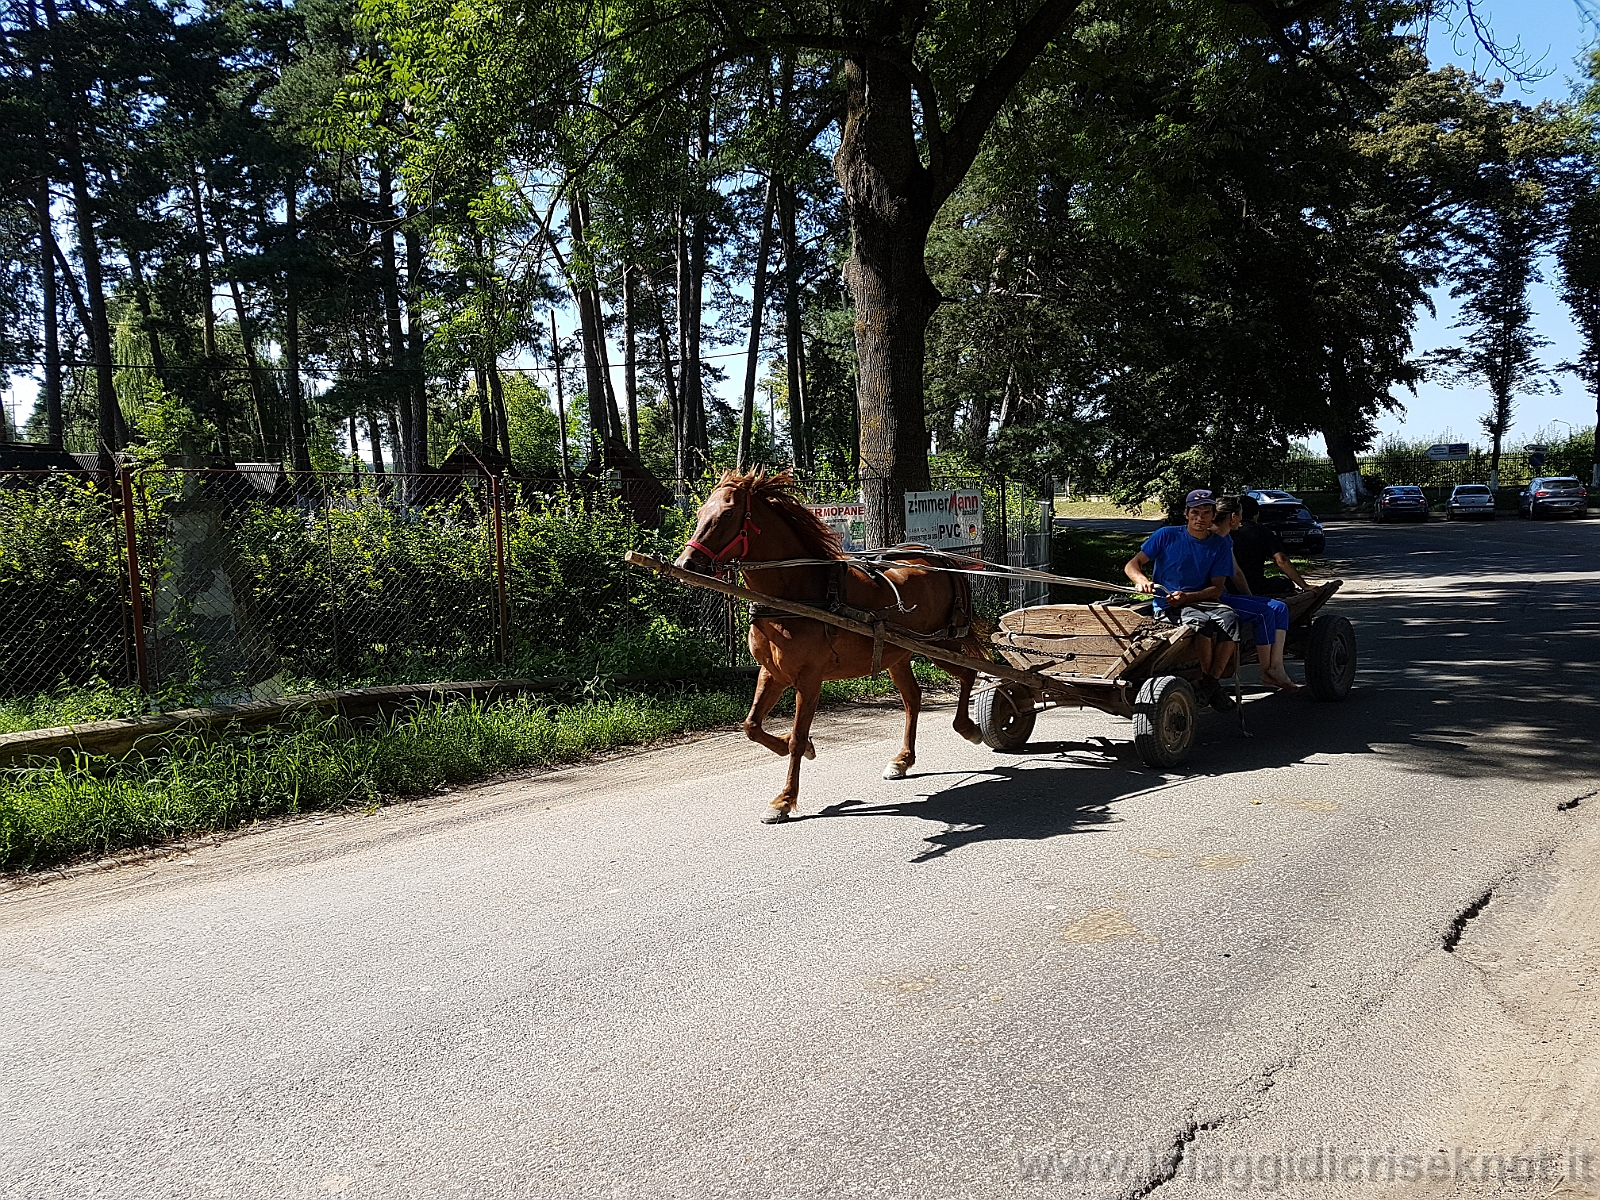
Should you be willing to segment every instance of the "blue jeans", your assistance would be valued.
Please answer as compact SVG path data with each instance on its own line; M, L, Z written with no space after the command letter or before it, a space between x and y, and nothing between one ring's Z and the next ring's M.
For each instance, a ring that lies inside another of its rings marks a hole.
M1275 643L1277 631L1289 629L1288 609L1284 601L1258 596L1227 594L1221 599L1253 625L1255 633L1255 645L1260 646L1270 646Z

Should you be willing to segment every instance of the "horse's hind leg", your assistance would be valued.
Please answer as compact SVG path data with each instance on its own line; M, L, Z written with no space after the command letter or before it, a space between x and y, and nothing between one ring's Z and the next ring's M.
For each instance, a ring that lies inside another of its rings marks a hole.
M972 744L982 744L982 735L977 725L970 717L970 702L972 690L976 679L976 671L947 667L948 672L956 677L960 684L960 689L957 713L953 722L953 730Z
M793 729L789 739L790 748L788 773L784 788L771 803L769 811L762 819L763 823L774 824L787 821L798 803L800 774L802 759L811 755L799 752L796 748L801 746L810 747L809 730L820 699L821 682L820 673L802 675L795 683L795 716Z
M902 749L886 767L883 773L885 779L904 779L915 761L915 743L921 699L921 689L915 677L909 655L888 667L889 674L903 701L906 717Z
M763 666L759 671L755 693L750 711L742 725L747 737L780 756L788 756L790 752L790 738L765 732L763 722L781 698L788 685L784 683ZM805 757L814 758L815 750L808 740Z

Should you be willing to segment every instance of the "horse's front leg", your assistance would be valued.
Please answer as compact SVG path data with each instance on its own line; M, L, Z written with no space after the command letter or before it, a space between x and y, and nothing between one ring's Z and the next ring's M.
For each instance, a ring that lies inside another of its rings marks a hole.
M768 667L762 666L759 671L755 693L750 712L741 726L748 738L782 757L790 754L790 738L765 732L763 725L765 719L781 698L788 685L780 680ZM805 758L815 758L814 746L808 740L805 751Z
M922 693L913 671L910 657L908 656L888 667L892 680L903 701L906 717L902 748L884 769L883 775L885 779L904 779L915 762L915 741Z
M958 709L953 725L954 731L973 744L982 744L982 735L977 725L970 717L970 699L976 679L976 672L952 667L946 667L947 671L958 679L960 686Z
M763 823L774 824L789 820L798 803L801 762L808 756L802 748L810 749L809 731L820 699L821 671L813 670L798 677L795 682L795 713L794 724L789 740L789 767L784 788L772 802L769 811L762 819Z

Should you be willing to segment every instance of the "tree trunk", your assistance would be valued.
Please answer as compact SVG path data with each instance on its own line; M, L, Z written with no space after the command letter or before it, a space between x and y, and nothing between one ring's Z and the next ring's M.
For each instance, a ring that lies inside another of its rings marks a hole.
M83 264L90 319L89 337L95 361L99 469L109 475L114 466L114 455L122 446L120 408L116 395L101 254L93 219L93 202L89 193L85 168L74 147L68 151L73 156L68 164L72 177L80 256Z
M381 445L382 439L382 429L375 410L369 409L366 415L366 424L372 451L374 473L381 476L386 474L386 465Z
M215 420L219 436L219 450L224 459L231 459L231 446L227 431L228 417L222 397L219 378L214 305L214 282L211 269L208 225L202 203L197 168L191 168L189 180L193 216L198 242L198 262L200 282L203 297L202 318L203 387L206 405Z
M380 260L389 364L395 399L400 412L399 438L395 448L397 470L403 473L411 471L414 458L410 444L413 431L412 398L410 380L405 376L409 356L402 331L400 289L394 231L395 225L391 168L386 154L380 152L377 157L378 201L381 221Z
M404 233L406 249L406 311L408 358L411 398L413 470L422 471L429 467L429 418L427 383L425 372L426 333L422 309L421 283L424 266L421 238L414 225L408 224Z
M267 461L271 452L268 447L269 442L275 441L275 428L269 400L269 384L257 358L252 328L247 316L241 288L232 267L231 255L222 225L214 219L213 224L235 310L243 351L245 356L260 445L261 461ZM215 193L211 195L213 219L216 206Z
M706 408L702 364L702 336L704 280L709 238L709 222L706 210L708 197L703 187L696 199L696 210L692 218L689 245L689 307L685 353L681 361L687 414L692 424L691 466L696 476L702 475L710 466ZM697 162L704 164L710 157L711 72L705 73L699 113L699 126L697 142Z
M620 442L625 439L626 433L614 388L601 298L597 289L592 286L589 290L591 310L594 322L597 352L604 391L607 422L611 436Z
M497 361L491 359L487 369L489 389L489 398L493 414L498 443L494 448L502 460L509 465L511 454L509 439L509 428L503 393L503 385Z
M153 309L143 269L142 256L136 248L125 246L124 251L128 261L131 281L133 285L136 305L151 357L153 371L159 383L165 388L167 384L165 354L154 322Z
M215 370L217 354L214 302L214 282L211 270L208 222L203 207L198 175L191 172L189 183L193 213L198 241L198 264L203 297L202 322L203 352L207 360L208 373Z
M780 238L784 264L786 361L791 444L795 465L804 472L814 469L809 443L809 408L807 400L804 358L799 250L796 229L796 199L792 184L786 180L779 183L778 197Z
M480 427L480 453L492 453L498 441L488 390L488 372L482 365L474 364L475 395L477 399Z
M590 421L591 465L596 469L603 469L605 442L617 432L614 423L620 424L608 401L605 375L599 346L604 333L598 327L600 315L596 312L597 298L581 274L586 268L586 237L585 206L576 192L568 207L569 233L573 247L568 266L568 285L578 311L580 336L584 355L586 398Z
M667 328L664 307L657 295L656 320L663 379L668 402L670 423L673 433L674 457L674 467L679 493L683 494L683 481L685 476L686 454L683 436L682 404L675 374L670 335Z
M754 412L754 394L756 390L762 322L766 300L768 258L770 253L776 195L775 176L769 176L766 187L762 220L752 290L752 304L737 458L737 469L742 472L748 469L751 453Z
M624 265L622 272L623 323L624 347L624 376L626 407L627 437L629 448L636 456L639 450L636 331L635 295L633 285L633 268L629 265Z
M348 429L348 438L350 445L352 482L359 480L359 468L360 464L357 422L356 416L352 413L347 417Z
M570 488L572 481L566 412L564 398L563 363L558 337L555 312L552 308L549 312L553 369L557 410L561 477L563 485Z
M1511 404L1509 393L1497 385L1493 395L1493 407L1491 419L1486 423L1492 440L1489 487L1493 490L1498 490L1500 483L1499 472L1503 438L1509 424Z
M690 266L689 261L688 216L681 201L674 220L675 289L675 356L679 369L678 409L675 433L679 448L678 471L680 478L686 479L693 471L693 424L690 416L689 351Z
M1596 389L1596 420L1591 479L1591 487L1600 491L1600 389Z
M59 451L64 447L64 432L62 406L62 375L58 323L58 300L56 284L56 256L59 252L54 238L50 208L51 199L49 181L45 180L41 184L37 206L41 248L40 255L40 272L43 313L44 364L43 397L45 409L47 445Z
M61 113L60 128L63 156L73 193L76 225L88 299L89 321L86 328L95 362L97 429L99 469L108 475L114 467L114 454L123 444L124 427L116 395L100 246L94 224L93 205L77 122L81 101L75 79L62 80L67 92L65 112ZM59 32L59 14L54 0L45 0L46 23L53 36ZM48 221L48 211L42 220Z
M291 465L296 473L310 474L311 466L302 390L299 331L298 248L298 220L297 207L298 177L291 177L286 193L286 221L290 247L291 261L285 277L285 363L288 377L287 382L290 452Z
M852 232L852 253L843 272L854 301L858 366L859 462L869 546L897 544L904 536L904 493L930 488L923 382L926 329L940 297L925 269L924 249L935 211L931 179L922 165L914 136L911 84L904 74L882 59L847 63L847 112L834 166L846 200Z

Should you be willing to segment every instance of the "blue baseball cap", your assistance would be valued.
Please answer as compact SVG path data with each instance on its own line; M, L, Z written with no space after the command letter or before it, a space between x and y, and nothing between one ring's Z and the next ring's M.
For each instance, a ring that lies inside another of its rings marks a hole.
M1193 490L1186 495L1185 506L1186 510L1205 505L1210 505L1214 507L1216 502L1214 494L1211 490L1202 488Z

